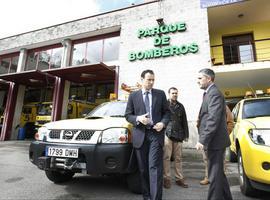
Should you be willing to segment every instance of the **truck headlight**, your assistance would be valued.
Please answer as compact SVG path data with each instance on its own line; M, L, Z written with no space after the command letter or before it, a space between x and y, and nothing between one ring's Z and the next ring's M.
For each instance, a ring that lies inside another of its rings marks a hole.
M101 138L101 142L104 143L127 143L128 141L128 129L126 128L110 128L105 130L100 134L102 134Z
M35 135L35 139L38 140L44 140L45 138L45 141L48 135L49 131L46 127L42 127L40 128L39 128L37 133Z
M255 144L262 145L270 146L270 130L264 129L250 129L248 132L251 139Z

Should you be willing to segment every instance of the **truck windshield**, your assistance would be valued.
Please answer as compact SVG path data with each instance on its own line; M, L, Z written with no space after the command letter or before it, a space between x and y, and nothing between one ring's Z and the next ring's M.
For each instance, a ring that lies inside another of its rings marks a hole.
M260 117L270 116L270 99L255 99L257 100L252 100L244 102L243 109L243 119L249 118L253 118Z
M38 108L38 115L44 115L42 116L47 115L51 115L52 108L52 104L40 104Z
M94 109L94 110L87 115L86 118L97 117L124 117L126 107L127 103L125 102L108 102L110 103L106 103L102 104Z

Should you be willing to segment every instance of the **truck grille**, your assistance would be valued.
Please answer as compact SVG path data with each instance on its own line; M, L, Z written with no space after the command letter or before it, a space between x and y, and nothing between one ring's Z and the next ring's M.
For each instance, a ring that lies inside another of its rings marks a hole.
M54 139L58 140L69 141L75 140L76 141L89 141L95 132L94 130L50 130L49 135L49 139L54 140Z
M52 139L60 139L60 135L61 131L59 130L51 130L49 134L49 137Z
M85 130L81 131L79 135L76 137L76 140L90 140L95 131L91 130Z

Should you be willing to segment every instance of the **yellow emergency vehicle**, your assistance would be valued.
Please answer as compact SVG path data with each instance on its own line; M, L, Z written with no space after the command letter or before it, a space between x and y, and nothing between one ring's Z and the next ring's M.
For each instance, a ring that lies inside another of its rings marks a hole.
M230 145L231 159L235 156L238 162L239 179L241 192L248 196L254 196L259 190L270 191L270 97L252 97L244 99L237 103L232 112L234 116L235 126L230 136L232 144Z
M80 118L84 117L87 114L97 106L97 104L95 103L91 103L86 101L76 100L70 100L68 104L67 118L69 119ZM40 104L38 108L38 113L36 117L36 119L35 126L38 128L46 123L50 122L52 118L51 119L52 106L52 102L44 102Z
M34 138L35 130L35 122L37 114L38 107L39 103L37 102L31 102L24 105L23 104L22 112L20 118L20 122L17 127L24 128L25 130L25 137L28 138ZM0 124L1 128L4 120L4 109L0 109L2 110L0 120L1 120Z

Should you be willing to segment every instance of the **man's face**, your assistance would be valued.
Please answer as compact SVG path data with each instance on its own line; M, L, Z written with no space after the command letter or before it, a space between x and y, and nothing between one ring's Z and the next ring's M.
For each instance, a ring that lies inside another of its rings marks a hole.
M197 82L200 88L201 89L205 89L203 90L207 89L207 88L211 83L212 82L210 77L205 75L206 74L199 73L198 75L198 79L197 77L198 81Z
M169 93L169 99L173 101L177 101L178 95L178 90L171 89Z
M153 88L155 77L153 74L147 73L146 73L144 78L141 78L142 86L145 90L149 90Z

